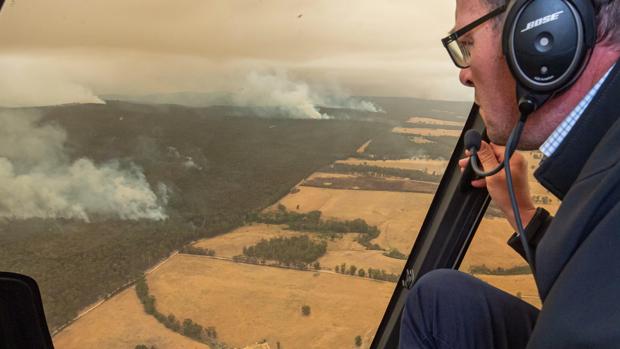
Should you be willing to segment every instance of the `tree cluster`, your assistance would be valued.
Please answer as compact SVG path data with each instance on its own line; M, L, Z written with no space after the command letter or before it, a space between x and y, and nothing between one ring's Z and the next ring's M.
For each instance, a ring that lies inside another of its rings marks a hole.
M215 250L202 248L191 245L186 245L179 249L179 253L198 255L211 256L215 256Z
M360 335L359 335L355 337L354 342L356 347L361 347L362 343L362 339Z
M378 269L368 268L368 277L372 279L380 280L384 281L397 282L399 278L399 275L391 273L387 273L386 271L382 269Z
M314 262L319 258L324 255L327 249L327 244L325 241L317 242L312 241L309 237L304 235L296 237L278 237L267 240L263 239L255 245L243 248L243 255L247 257L254 258L261 260L271 260L276 261L285 265L295 265L300 263L309 264Z
M398 249L392 248L387 252L383 253L383 255L391 258L403 260L407 260L408 256L404 254L399 251Z
M355 233L360 233L360 236L355 240L368 249L381 250L379 245L369 242L379 236L380 231L377 227L367 224L365 220L361 219L347 220L343 221L331 219L325 220L321 220L321 212L316 210L306 213L301 213L288 211L284 205L279 204L277 210L264 213L254 213L250 214L245 218L249 222L254 222L270 224L284 224L288 225L288 229L299 231L316 232L330 234Z
M301 308L301 312L303 316L309 316L311 314L311 310L310 306L306 305L303 305Z

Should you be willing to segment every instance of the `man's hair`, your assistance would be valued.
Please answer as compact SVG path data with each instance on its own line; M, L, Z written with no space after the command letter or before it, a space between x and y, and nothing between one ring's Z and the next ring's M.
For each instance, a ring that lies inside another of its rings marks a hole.
M596 16L597 26L597 42L602 42L616 47L620 50L620 0L591 0L593 4ZM485 3L489 9L494 9L509 2L508 0L480 0L484 5ZM505 17L506 15L495 18L495 23L498 27L502 23Z

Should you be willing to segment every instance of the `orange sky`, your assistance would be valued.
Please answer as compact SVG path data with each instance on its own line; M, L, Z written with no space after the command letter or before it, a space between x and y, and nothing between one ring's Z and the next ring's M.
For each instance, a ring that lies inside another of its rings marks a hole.
M454 100L472 100L472 91L459 85L457 71L438 40L453 26L454 1L392 0L219 0L8 0L0 14L0 71L11 72L0 79L0 88L23 88L32 84L62 88L66 82L96 93L123 93L140 94L153 92L234 90L247 72L275 69L288 71L290 76L310 83L337 85L356 95L410 96Z

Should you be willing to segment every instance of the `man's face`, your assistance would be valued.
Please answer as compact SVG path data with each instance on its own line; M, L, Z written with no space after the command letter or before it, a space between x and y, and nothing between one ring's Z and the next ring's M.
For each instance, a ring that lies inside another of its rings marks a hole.
M487 133L491 141L497 144L505 144L518 117L518 109L516 101L515 83L501 50L501 26L496 26L491 19L472 30L459 40L468 45L471 55L471 64L469 68L462 69L459 76L462 83L475 89L475 101L480 107L480 113L487 128ZM493 10L489 8L479 0L457 0L455 24L455 29L459 29Z

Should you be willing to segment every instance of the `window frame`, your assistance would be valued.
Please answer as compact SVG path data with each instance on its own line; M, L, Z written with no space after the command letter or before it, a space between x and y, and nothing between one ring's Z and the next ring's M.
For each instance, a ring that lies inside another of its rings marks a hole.
M474 102L468 117L428 211L404 268L399 279L385 313L369 348L378 349L397 348L399 341L400 319L409 290L421 276L433 270L443 268L458 269L468 249L478 227L483 218L491 199L486 188L479 189L471 187L470 182L474 175L469 169L461 173L458 163L464 153L464 135L468 130L473 129L483 133L484 125L479 113L479 108Z

